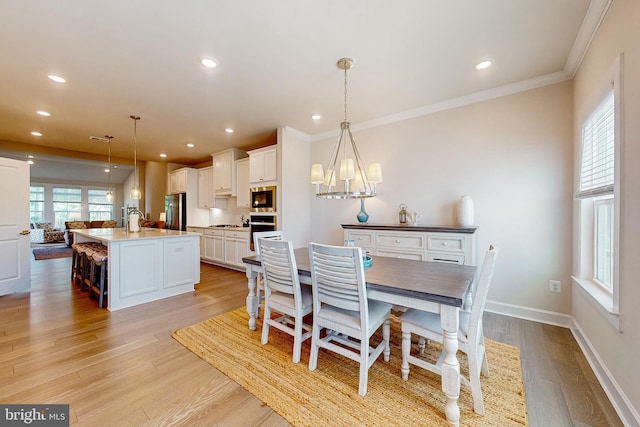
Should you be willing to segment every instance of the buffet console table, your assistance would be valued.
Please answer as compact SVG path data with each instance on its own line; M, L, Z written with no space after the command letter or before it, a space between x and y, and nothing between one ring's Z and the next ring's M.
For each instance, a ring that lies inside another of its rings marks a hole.
M173 230L142 228L140 232L129 232L122 228L73 229L75 243L97 241L108 247L108 309L112 311L160 299L194 291L194 285L200 281L199 234Z

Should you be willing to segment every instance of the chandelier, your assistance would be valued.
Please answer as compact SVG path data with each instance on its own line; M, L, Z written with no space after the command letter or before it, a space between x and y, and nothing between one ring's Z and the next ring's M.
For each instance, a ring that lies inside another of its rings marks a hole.
M134 184L130 191L130 199L137 200L142 199L142 194L141 190L139 186L138 174L137 163L137 121L140 120L140 116L131 115L130 117L134 122Z
M347 119L347 71L353 67L354 59L346 57L338 60L336 65L344 71L344 119L341 123L339 136L325 171L321 164L312 164L310 177L311 183L316 185L316 196L329 199L341 199L368 198L376 195L376 184L382 181L381 165L377 163L370 164L367 172L361 158L350 129L350 124ZM336 177L343 182L343 188L339 189L336 185Z
M112 170L111 159L111 141L114 137L109 135L105 135L105 137L108 141L108 160L107 175L108 179L107 188L106 201L112 202L114 198L114 194L111 185L111 174Z

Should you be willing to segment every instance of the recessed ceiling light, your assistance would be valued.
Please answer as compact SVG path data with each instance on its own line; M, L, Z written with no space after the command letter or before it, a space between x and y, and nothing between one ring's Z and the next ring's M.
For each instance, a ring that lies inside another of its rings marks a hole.
M32 130L31 135L39 137L43 136L43 134L41 132L33 131Z
M491 66L492 65L492 61L488 60L485 60L476 65L475 68L477 70L482 70L487 68Z
M225 131L227 133L234 133L234 129L230 128L226 128Z
M39 110L35 112L38 113L36 114L47 117L51 116L51 113L48 112L43 110Z
M33 165L34 163L34 161L33 160L29 160L26 162L30 165Z
M110 169L109 168L105 168L104 171L104 172L109 173L110 171Z
M27 158L32 159L35 157L32 155L27 155Z
M66 83L66 79L60 76L53 74L49 74L48 77L51 80L60 83Z
M217 63L213 58L207 57L200 57L199 60L200 63L204 66L208 68L216 68L218 64Z
M316 114L317 115L312 115L311 119L312 118L314 120L318 120L322 117L320 115Z
M163 153L162 152L159 156L163 158L166 158L167 156L167 154Z
M195 145L191 143L187 143L186 146L190 148L196 147L195 146Z

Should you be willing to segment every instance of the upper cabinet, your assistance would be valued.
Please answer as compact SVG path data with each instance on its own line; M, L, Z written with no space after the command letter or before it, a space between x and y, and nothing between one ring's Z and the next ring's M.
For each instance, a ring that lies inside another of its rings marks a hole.
M236 149L231 149L216 153L215 152L212 156L214 180L214 191L216 196L236 196L236 160L247 157L247 153L244 151Z
M273 182L277 181L277 146L271 146L260 149L249 151L250 165L250 184L261 184L267 182Z
M215 200L213 188L213 167L206 167L198 170L198 206L201 208L215 208Z
M180 168L169 173L169 184L168 188L170 193L195 192L197 188L197 171L192 168Z
M236 182L237 186L237 207L246 208L250 208L250 182L249 184L250 168L249 159L247 158L236 161L236 168L237 178Z

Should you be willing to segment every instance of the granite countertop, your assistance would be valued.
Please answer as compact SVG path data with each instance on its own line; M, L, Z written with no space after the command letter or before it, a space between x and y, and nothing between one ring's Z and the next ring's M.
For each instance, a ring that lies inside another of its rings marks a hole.
M406 231L429 232L438 232L461 233L472 234L476 232L478 228L477 226L436 225L419 225L415 226L404 224L383 224L358 223L354 224L342 224L343 229L381 230L394 231Z
M151 228L141 228L139 232L130 232L123 228L95 228L91 229L77 229L69 230L76 234L86 236L98 240L106 242L129 240L144 239L173 238L187 236L195 236L199 235L196 233L174 230Z

